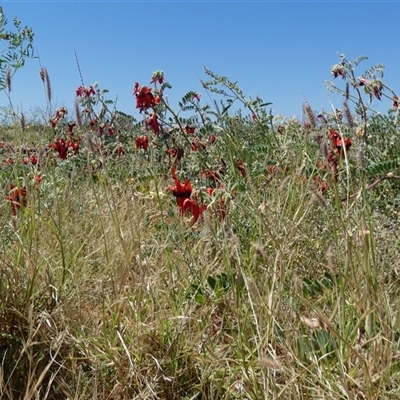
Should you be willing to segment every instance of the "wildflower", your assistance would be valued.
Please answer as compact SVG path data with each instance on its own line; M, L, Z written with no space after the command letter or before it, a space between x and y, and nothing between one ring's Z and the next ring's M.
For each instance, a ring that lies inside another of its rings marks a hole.
M136 149L140 149L147 150L148 148L149 139L148 136L139 136L135 138L136 145Z
M336 148L339 156L341 159L344 155L344 151L343 146L345 147L347 153L351 145L351 139L349 138L339 138L336 143Z
M164 80L164 74L162 70L158 70L153 73L152 78L150 82L150 84L152 83L156 83L163 84Z
M59 158L64 160L65 159L67 158L67 152L68 148L64 139L60 138L56 138L54 144L49 144L48 147L51 148L52 148L58 152L59 156Z
M200 146L203 149L207 148L206 147L206 143L201 141L200 141L198 137L195 137L191 144L192 151L198 151Z
M125 155L125 152L122 145L121 145L117 147L115 151L116 155L119 156Z
M65 116L68 112L66 108L64 107L62 107L58 109L55 114L50 120L50 122L53 128L56 127L57 124L59 120Z
M357 86L370 86L372 82L369 80L363 77L360 77L358 78L359 82L358 81Z
M195 131L195 127L187 125L186 124L185 129L186 134L193 134Z
M242 177L245 177L247 174L243 163L241 159L238 159L237 164L237 166L239 170L241 173Z
M188 211L192 214L193 218L191 224L193 225L197 222L199 218L207 208L207 205L203 203L203 204L199 205L198 202L197 198L193 199L188 198L190 199L185 199L183 203L183 213L187 212Z
M328 155L327 162L330 168L335 181L336 182L338 182L338 178L339 176L337 159L336 158L332 151L329 151Z
M8 197L7 195L7 200L9 201L11 205L12 215L15 216L17 212L17 210L21 208L22 206L26 206L27 202L27 191L25 187L19 188L12 184L10 184L10 191Z
M68 149L72 150L75 155L79 152L80 145L79 141L75 141L71 139L66 140L62 138L56 138L54 143L49 143L46 148L53 149L58 153L60 159L64 160L67 159L68 155Z
M50 119L50 122L53 128L55 128L58 122L59 118L55 117L54 117Z
M358 78L359 82L355 84L357 85L355 86L365 86L364 90L367 93L372 97L372 95L376 97L379 100L381 100L382 93L383 87L382 82L377 79L373 79L375 80L371 81L363 77Z
M343 146L345 147L346 151L346 152L350 149L351 143L351 139L349 138L342 138L338 132L332 129L328 132L330 132L330 136L332 144L336 149L340 158L342 158L344 154L344 151Z
M328 188L328 183L320 177L318 175L314 175L313 178L314 181L318 189L318 191L322 193L322 194L326 192Z
M35 189L38 190L39 188L39 186L43 179L43 176L39 174L34 177L35 187Z
M97 120L93 118L93 120L92 118L89 122L89 127L91 131L92 131L97 122Z
M192 102L194 99L197 99L197 101L200 101L201 95L200 93L196 92L195 92L192 98Z
M95 90L92 85L88 88L87 88L84 86L79 86L76 91L76 97L86 97L86 98L96 94Z
M28 164L37 165L38 161L38 158L34 155L32 155L28 158L26 158L23 160L24 164Z
M74 134L73 129L76 125L76 123L68 123L68 132L70 136L73 136Z
M69 139L66 143L67 149L72 149L73 153L76 155L78 153L80 146L80 145L79 141L75 141L71 139Z
M208 140L210 144L214 144L215 143L217 139L216 135L210 135L208 139Z
M155 107L160 101L159 97L156 101L156 99L152 92L152 89L148 87L144 86L141 87L138 82L136 82L134 87L134 91L133 93L136 97L136 108L140 109L140 111L144 111L148 109L148 108Z
M177 203L181 213L183 214L185 211L184 203L186 199L190 199L192 192L192 188L190 180L186 180L184 184L182 184L176 174L175 168L171 168L171 173L173 178L175 182L175 185L167 189L171 190L173 195L177 198Z
M372 83L372 88L374 96L379 100L381 100L382 93L383 87L382 83L379 80L375 79Z
M167 150L167 152L168 154L173 156L176 157L175 162L178 161L180 161L184 155L184 149L179 147L175 147Z
M343 79L346 77L346 72L345 67L341 64L336 64L331 68L331 72L334 77L335 78L339 76Z
M156 134L157 135L158 135L160 131L160 127L158 122L158 118L156 113L152 113L152 115L147 119L146 120L146 124L150 126Z

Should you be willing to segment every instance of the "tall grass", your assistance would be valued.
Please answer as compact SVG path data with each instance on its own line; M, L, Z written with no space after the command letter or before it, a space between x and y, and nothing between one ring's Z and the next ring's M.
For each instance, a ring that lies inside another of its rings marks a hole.
M157 136L137 125L112 137L97 135L87 121L75 130L75 138L81 138L79 152L61 160L48 143L54 140L51 127L1 128L1 178L4 200L1 204L0 320L0 398L8 399L313 399L317 398L390 399L399 396L399 288L398 231L396 162L378 159L378 135L371 138L373 156L367 153L370 174L360 163L356 148L365 137L357 138L355 129L330 114L324 116L327 126L320 119L312 120L313 111L308 103L305 109L312 124L270 116L261 100L252 104L250 117L243 115L249 102L233 83L210 72L214 80L204 86L220 83L244 101L244 110L233 115L216 108L214 120L206 118L215 109L203 108L203 124L197 127L200 142L213 133L217 140L196 151L189 147L194 139L180 131L191 121L181 120L174 137L167 129ZM206 203L208 207L194 224L192 215L179 209L174 198L171 165L182 182L189 178L193 187L192 200ZM337 175L326 159L326 146L331 146L329 129L336 129L343 139L351 136L352 144L337 161ZM9 197L9 183L28 189L25 205L20 198L14 214ZM397 124L387 117L371 117L370 125L376 132L389 125L398 144ZM135 148L135 137L146 133L159 143L144 150ZM185 149L182 159L167 150L176 146ZM201 172L207 170L220 173L220 182ZM21 161L33 154L39 155L39 163ZM389 175L374 187L367 188L376 178ZM181 108L191 103L192 93L182 100ZM394 145L380 142L383 153ZM157 110L161 118L170 109ZM87 134L94 143L85 145ZM115 152L122 145L125 153ZM205 190L212 186L212 196Z

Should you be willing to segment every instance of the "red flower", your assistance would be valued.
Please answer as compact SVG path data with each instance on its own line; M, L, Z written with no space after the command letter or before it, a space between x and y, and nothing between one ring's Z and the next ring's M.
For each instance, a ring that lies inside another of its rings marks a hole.
M210 135L208 140L210 144L214 144L216 142L217 138L215 135Z
M68 123L68 132L70 136L73 136L74 135L73 130L73 128L77 125L74 123Z
M117 155L118 156L126 155L125 154L125 152L122 145L121 145L117 147L115 151L115 152Z
M70 148L72 149L75 155L78 153L80 145L78 141L74 141L71 139L69 139L66 143L67 149Z
M147 150L148 146L149 140L148 136L139 136L135 138L136 145L136 149L142 149Z
M68 147L64 139L57 138L54 143L53 148L58 152L60 160L61 159L63 159L63 160L67 158L67 155Z
M190 180L186 180L184 184L183 185L177 176L175 170L175 168L171 168L171 173L173 178L175 182L175 185L167 189L171 190L173 195L177 198L177 202L178 206L179 207L182 214L185 212L184 203L186 199L190 199L192 192L192 188Z
M338 132L332 129L328 132L330 132L330 136L332 144L336 149L340 158L344 156L343 144L347 152L350 148L351 144L351 139L349 138L342 138Z
M243 163L241 159L240 158L237 162L237 166L239 170L240 171L242 176L245 177L247 174Z
M160 131L160 127L158 122L158 118L156 113L152 113L152 115L148 118L146 120L146 124L150 126L157 135L158 135Z
M192 224L193 225L196 223L199 218L207 208L207 204L203 204L199 205L197 199L185 199L183 203L183 212L187 212L188 211L193 215Z
M138 82L136 82L134 87L134 91L133 93L136 97L136 108L140 109L140 111L144 111L148 109L148 108L155 107L160 101L160 99L158 95L156 99L152 92L152 89L148 87L144 86L141 87Z
M337 160L335 156L332 151L329 151L328 157L327 161L330 168L331 168L332 174L334 178L335 182L338 182L339 174L338 169L338 165Z
M50 119L50 122L53 128L55 128L58 122L59 118L58 117L54 117Z
M193 134L195 131L195 127L187 125L186 124L185 130L186 134Z
M90 97L93 93L93 95L96 94L95 90L91 85L88 89L84 86L79 86L76 91L76 97Z
M50 119L50 121L52 125L53 129L56 126L60 118L64 118L65 114L69 113L68 112L68 110L64 107L60 107L56 112L54 117Z
M314 181L317 186L318 190L323 194L327 191L328 187L328 183L320 177L317 175L313 176L313 178Z
M9 201L11 205L12 215L16 215L18 208L19 210L22 206L26 206L27 202L27 191L25 187L19 188L16 187L12 184L10 184L10 189L9 196L7 196L7 200Z
M93 118L93 119L90 120L89 123L90 130L92 131L97 122L97 120Z
M200 101L201 95L201 94L197 92L195 93L194 94L192 100L197 99L199 101Z

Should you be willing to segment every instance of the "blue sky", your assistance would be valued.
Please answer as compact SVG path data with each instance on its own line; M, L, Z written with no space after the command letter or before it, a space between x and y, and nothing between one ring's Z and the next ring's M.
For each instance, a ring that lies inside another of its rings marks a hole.
M398 18L400 7L399 2L369 1L359 2L291 1L227 2L124 1L0 1L9 23L16 16L35 31L35 48L41 60L27 60L25 67L16 73L13 79L11 96L14 107L21 108L27 114L46 108L44 89L38 74L40 66L46 67L50 77L53 96L52 107L67 106L72 119L75 90L81 84L74 54L75 49L86 86L98 82L100 88L109 89L108 98L113 100L118 96L118 110L139 117L132 92L135 81L148 86L153 70L163 70L167 81L174 87L166 93L173 107L188 90L201 92L203 104L219 97L206 93L199 81L210 79L203 71L204 66L237 82L245 94L254 97L259 94L265 101L273 103L271 107L274 115L301 117L303 101L307 100L315 111L331 110L331 104L341 108L341 96L326 92L324 81L333 79L330 73L331 66L339 61L338 53L343 53L350 60L364 54L370 58L359 66L359 74L377 62L386 65L384 83L400 93L400 54L397 44L400 33ZM391 104L389 100L374 103L375 107L385 113ZM0 96L0 107L9 103L3 92Z

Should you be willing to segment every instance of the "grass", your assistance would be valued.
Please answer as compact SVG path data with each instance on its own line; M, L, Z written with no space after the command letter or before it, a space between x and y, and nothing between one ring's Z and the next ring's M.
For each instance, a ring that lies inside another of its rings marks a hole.
M370 164L375 168L370 176L360 164L356 148L362 149L363 140L341 120L313 126L271 117L256 110L258 119L226 114L218 116L217 142L207 144L205 150L191 151L184 133L153 135L159 146L136 150L134 136L149 134L137 126L111 137L97 135L87 124L73 129L80 142L79 152L62 159L46 144L54 142L54 134L68 136L66 123L56 130L35 124L22 130L18 125L0 128L2 194L0 225L1 244L0 255L0 397L4 399L319 399L396 399L400 393L400 322L397 316L399 301L398 189L395 178L397 163L379 160L378 145L390 152L398 141L396 124L389 117L372 119L375 132L390 124L393 142L389 145L378 134L372 138ZM190 179L193 189L191 198L208 206L195 224L190 213L181 214L173 195L172 165L180 180ZM319 161L326 164L324 147L329 146L329 129L337 129L351 136L352 144L344 158L338 158L338 173L317 166ZM14 216L8 184L27 189L26 204L18 197ZM165 151L179 141L185 152L181 161ZM200 172L207 169L221 172L223 185ZM207 140L212 125L206 123L199 132L200 140ZM388 178L368 190L364 188L379 176ZM20 161L33 153L39 157L38 163ZM104 147L97 151L89 140L100 142ZM237 159L242 159L245 173L237 167ZM210 197L205 188L211 186L215 190ZM124 155L114 152L123 145Z

